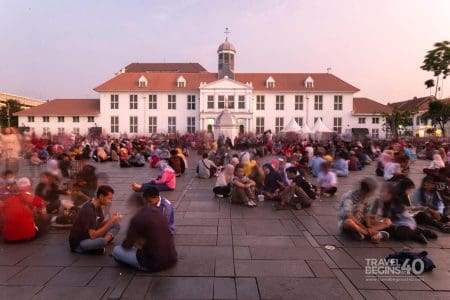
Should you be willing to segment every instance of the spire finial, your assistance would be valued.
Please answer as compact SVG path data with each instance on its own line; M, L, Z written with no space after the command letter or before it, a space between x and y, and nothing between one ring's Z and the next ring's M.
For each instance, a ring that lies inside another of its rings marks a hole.
M228 41L228 34L232 33L230 32L228 27L227 27L224 33L225 33L226 37L226 39L224 40Z

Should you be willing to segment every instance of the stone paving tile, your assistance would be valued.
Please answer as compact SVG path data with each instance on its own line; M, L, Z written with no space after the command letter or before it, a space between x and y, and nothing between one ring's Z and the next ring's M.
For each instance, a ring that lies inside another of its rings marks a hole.
M337 248L334 250L325 250L326 254L331 257L336 264L341 268L358 268L360 267L358 263L348 254L342 249L341 248Z
M171 268L157 273L158 275L169 276L214 276L215 266L215 259L208 258L204 259L186 257L182 257L178 259L177 264ZM144 276L151 276L151 274L143 272L140 272L139 275Z
M149 277L134 276L127 287L121 297L121 299L127 299L131 300L140 299L144 299L150 286L152 283L153 278Z
M202 235L186 235L176 234L175 237L175 244L178 245L216 245L217 243L217 235L206 234Z
M257 280L262 299L284 299L288 300L309 299L350 299L350 296L337 280L332 278L301 278L275 277L258 277ZM326 296L324 295L324 291L326 291Z
M335 277L334 273L332 271L327 265L326 263L320 260L307 260L306 262L314 274L315 277L324 278Z
M303 247L288 248L268 247L250 247L251 258L254 260L264 259L267 260L308 260L306 259L315 260L319 260L321 259L320 255L316 252L314 248L310 246L305 246Z
M100 267L69 267L65 268L54 277L46 284L49 286L70 286L74 287L77 286L83 286L87 285L94 276L100 271Z
M233 241L235 246L265 246L269 247L273 246L286 247L294 247L294 244L290 238L291 237L283 236L278 237L276 236L269 236L265 237L255 236L250 236L244 235L246 236L233 235Z
M95 286L116 287L120 287L121 285L124 289L130 280L131 280L135 273L135 271L127 267L118 265L117 267L103 267L95 276L89 283L88 286ZM124 288L124 283L126 284Z
M63 269L60 267L28 267L23 270L12 277L7 281L7 285L43 285L47 282L59 272Z
M177 226L217 226L219 221L218 219L208 219L188 218L184 218L175 216Z
M424 282L433 289L435 290L450 291L450 269L449 271L450 266L448 264L443 266L438 265L436 269L435 269L431 272L424 273L420 276L423 282Z
M229 246L233 245L233 239L231 235L223 234L225 235L221 234L217 236L217 245L220 246Z
M63 287L63 288L56 286L47 286L42 289L39 293L31 299L36 300L43 299L41 300L58 299L71 300L71 299L75 300L82 299L88 299L92 300L101 299L106 292L108 288L100 287Z
M217 278L217 276L230 277L234 277L235 275L235 270L234 263L233 259L229 259L219 258L220 259L216 259L215 266L215 273L214 273Z
M386 287L379 279L370 277L370 278L365 275L365 270L363 269L342 269L342 271L348 278L353 284L356 288L361 289L387 289Z
M390 293L386 290L360 290L360 292L366 300L387 300L394 299Z
M32 297L42 289L42 286L0 286L0 299L17 300L31 299Z
M19 263L19 265L30 266L69 266L73 264L77 260L78 256L77 254L71 252L67 241L67 244L58 246L53 245L50 247L46 247L28 257Z
M235 280L232 278L214 278L214 294L213 298L216 299L236 299L236 289Z
M284 227L280 220L245 220L246 232L248 235L267 236L278 236L291 235L295 235L299 234L299 230L295 229L296 230L289 230L288 228Z
M426 299L441 300L446 300L450 299L450 292L446 292L424 291L390 291L390 293L395 299L402 300L422 300Z
M152 278L152 282L147 292L145 299L150 299L154 300L159 299L163 300L170 299L194 299L198 300L205 299L213 299L214 283L214 278L206 277L196 277L192 278L180 277L174 277L166 278Z
M428 290L432 290L426 284L419 279L418 278L414 278L414 280L406 280L394 281L388 280L382 282L391 290L407 290L411 291L416 290L423 290L421 291Z
M38 252L42 249L42 245L27 245L27 247L24 247L23 244L6 244L0 243L0 265L8 265L12 266L23 260L34 253Z
M314 237L318 244L323 245L331 245L337 247L342 247L342 243L334 236L332 235L328 236L316 236Z
M253 300L259 300L260 298L257 283L255 278L247 278L237 277L236 280L236 287L237 297L238 299Z
M345 250L361 267L365 267L367 263L365 259L383 259L385 258L394 252L392 249L388 248L377 248L371 247L373 248L345 248Z
M250 252L249 247L237 246L235 246L233 252L234 250L234 259L251 259L251 255Z
M177 235L181 235L185 234L186 235L190 234L201 235L214 235L218 233L217 226L177 226L176 229L176 233Z
M108 248L107 246L107 254L102 256L90 255L74 254L77 256L77 260L70 266L83 267L93 267L97 266L104 267L117 267L118 265L109 255L112 251L113 247L109 246ZM123 240L118 238L117 236L117 240Z
M254 277L252 276L261 277L275 276L296 277L310 277L314 276L310 269L304 260L279 260L275 261L271 260L235 260L235 268L236 276L243 277Z
M5 284L9 278L10 278L24 269L26 267L20 266L0 266L0 284Z

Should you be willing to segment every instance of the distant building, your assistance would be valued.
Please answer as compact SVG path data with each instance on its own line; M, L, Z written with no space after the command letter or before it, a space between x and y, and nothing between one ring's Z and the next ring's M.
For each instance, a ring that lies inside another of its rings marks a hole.
M22 111L15 113L19 118L19 126L28 127L39 135L72 133L77 134L86 135L91 128L98 128L97 124L100 111L100 103L99 99L54 99L38 106Z
M88 116L104 133L116 136L121 134L136 135L149 135L155 133L183 133L203 130L218 133L228 133L234 135L245 132L254 132L258 134L270 129L275 133L280 132L293 118L300 126L307 125L312 128L319 117L326 126L338 134L352 128L365 128L368 135L377 138L384 138L382 127L381 112L389 110L387 106L367 98L353 98L359 89L330 73L240 73L235 71L236 49L233 44L226 39L218 48L218 73L210 73L198 63L132 63L122 69L112 78L93 89L100 94L98 100L62 99L50 101L41 109L31 109L18 113L19 123L34 128L37 134L50 131L54 134L63 131L79 131L81 135L94 126L93 122L88 122ZM83 101L97 101L99 108L88 112L78 109ZM223 130L223 113L226 108L226 126L234 130Z
M20 103L21 107L25 109L43 104L44 102L43 100L35 99L27 97L19 96L7 93L1 92L0 93L0 106L4 106L8 100L14 100Z

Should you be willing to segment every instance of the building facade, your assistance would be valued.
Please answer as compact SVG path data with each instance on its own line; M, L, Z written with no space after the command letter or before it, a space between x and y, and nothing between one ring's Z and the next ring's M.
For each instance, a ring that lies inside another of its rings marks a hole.
M235 73L236 50L233 44L227 40L218 47L218 73L210 73L197 63L133 63L120 70L115 76L93 89L99 94L99 109L98 114L89 113L95 116L96 127L101 127L104 133L118 136L122 134L133 135L147 135L155 133L182 133L204 130L213 132L217 126L217 117L226 109L231 113L240 133L246 132L263 133L266 129L278 134L293 118L301 126L307 125L311 129L319 117L329 129L341 135L348 127L353 128L360 116L354 113L354 94L360 90L330 73ZM27 122L29 117L36 113L32 109L19 113L20 121L31 127L34 126L37 133L44 130L44 124ZM382 122L370 124L370 133L379 128L378 137L383 139ZM73 106L66 112L74 116L82 116ZM80 134L88 129L92 124L86 123L80 130ZM374 117L379 116L379 110L367 113Z

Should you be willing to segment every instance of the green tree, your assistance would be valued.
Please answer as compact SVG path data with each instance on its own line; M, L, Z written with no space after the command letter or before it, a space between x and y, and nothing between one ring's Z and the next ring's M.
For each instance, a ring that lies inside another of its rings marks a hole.
M421 117L421 118L425 123L429 119L431 120L432 124L434 127L439 126L442 131L442 134L445 138L445 125L449 120L450 122L450 105L438 100L434 101L429 102L429 106L428 111L424 113Z
M3 128L10 126L11 127L18 127L18 117L13 115L15 113L22 110L22 108L19 102L15 100L9 99L8 99L4 105L0 109L0 126Z
M435 91L435 97L437 97L437 93L439 89L439 81L442 74L442 80L445 80L450 73L450 41L443 41L434 44L434 49L428 51L423 62L422 69L426 71L433 72L433 74L436 78Z
M383 125L385 131L390 131L392 134L394 139L397 139L399 135L399 129L403 127L410 126L412 125L412 119L416 111L402 111L394 107L394 109L390 112L381 113L385 120L385 122Z

